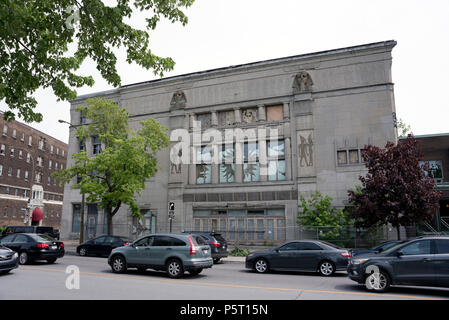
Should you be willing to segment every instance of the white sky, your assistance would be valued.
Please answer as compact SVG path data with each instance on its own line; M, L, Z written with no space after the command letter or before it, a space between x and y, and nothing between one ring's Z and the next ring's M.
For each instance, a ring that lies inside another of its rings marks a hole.
M395 40L399 42L393 50L393 62L392 66L397 116L410 125L415 135L449 132L449 98L449 0L405 1L317 0L196 0L193 6L185 11L189 18L189 23L184 27L179 23L173 24L163 21L151 35L151 48L156 55L172 57L176 61L175 70L165 75L170 76L239 64L387 40ZM70 122L69 102L57 102L52 89L37 91L38 111L43 113L44 121L32 126L67 143L69 134L68 125L57 123L60 118ZM127 65L122 49L119 53L118 69L123 85L155 79L153 73L134 65ZM94 86L78 89L78 95L113 89L101 77L93 64L86 61L79 73L93 75L96 82ZM144 16L133 19L133 26L143 26ZM1 103L0 109L5 110L5 104Z

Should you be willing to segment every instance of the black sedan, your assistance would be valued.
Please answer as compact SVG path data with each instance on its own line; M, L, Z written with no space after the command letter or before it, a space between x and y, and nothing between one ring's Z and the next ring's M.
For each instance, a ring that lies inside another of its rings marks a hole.
M77 253L82 256L93 255L109 256L112 250L118 247L124 246L128 245L133 242L133 241L125 237L117 236L107 236L103 235L87 241L77 246Z
M29 262L36 260L45 260L49 263L54 263L59 258L63 257L65 253L64 244L63 242L56 240L47 235L41 234L20 233L9 235L1 239L0 244L18 253L20 264L26 264Z
M0 245L0 274L5 274L14 269L18 267L18 253L17 253L10 249L6 247L4 247Z
M360 255L351 259L347 269L349 278L361 284L364 284L368 290L372 291L381 292L387 291L391 285L431 286L442 287L449 287L449 237L421 237L419 238L402 242L391 248L377 254Z
M342 249L332 244L323 241L307 240L301 241L292 241L266 251L255 252L248 255L246 259L246 268L253 269L257 272L261 273L265 273L271 270L289 270L318 272L324 276L331 276L335 271L346 270L351 255L346 249Z

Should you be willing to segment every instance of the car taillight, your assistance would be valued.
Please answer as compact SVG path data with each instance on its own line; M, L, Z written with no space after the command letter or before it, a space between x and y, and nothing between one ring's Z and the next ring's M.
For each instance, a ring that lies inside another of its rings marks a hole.
M219 246L220 248L220 244L217 242L210 242L211 245L213 245L218 248Z
M126 242L122 245L127 246L129 245L129 242Z
M189 236L188 238L190 246L190 253L191 255L195 255L196 253L196 248L193 243L192 239Z
M342 254L341 252L341 256L346 257L344 258L348 258L352 257L352 254L347 252L343 252Z
M60 246L62 249L64 247L64 243L61 243Z
M38 243L37 246L39 248L47 248L50 246L48 244L42 243Z

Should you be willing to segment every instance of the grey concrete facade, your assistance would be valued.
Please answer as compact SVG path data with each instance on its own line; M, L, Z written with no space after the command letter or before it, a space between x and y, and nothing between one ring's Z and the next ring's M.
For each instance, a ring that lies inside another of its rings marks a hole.
M194 164L183 164L179 167L171 165L169 148L160 152L158 158L161 169L148 182L138 201L147 218L140 221L132 218L128 207L123 207L113 219L115 226L114 233L134 237L140 235L139 223L150 232L169 232L168 202L175 202L175 218L172 222L172 231L211 229L224 231L230 240L252 243L284 241L298 237L298 228L296 224L299 195L307 196L317 190L332 197L336 206L343 207L347 199L347 190L358 184L358 177L367 173L359 152L367 143L383 147L389 141L397 142L397 133L394 122L395 105L391 70L392 58L391 53L396 41L386 41L377 43L271 60L183 75L124 86L119 89L82 96L71 102L71 124L80 124L80 114L75 110L89 97L101 97L114 100L130 113L131 126L136 127L139 121L151 116L171 131L178 129L193 131L194 120L201 120L203 130L213 128L223 132L227 129L260 129L268 134L269 129L276 129L283 147L281 160L266 165L277 169L248 182L245 164L235 164L230 182L223 183L222 168L215 164L208 167L205 182L201 184L201 170ZM66 184L61 226L63 239L72 239L78 237L73 228L73 206L81 202L79 191ZM70 167L72 154L79 151L79 144L72 126L69 139L68 162ZM269 154L267 141L259 139L257 146L259 154ZM234 153L238 147L244 148L244 144L232 139ZM96 222L102 226L103 216L100 209ZM91 142L87 140L86 149L91 150Z

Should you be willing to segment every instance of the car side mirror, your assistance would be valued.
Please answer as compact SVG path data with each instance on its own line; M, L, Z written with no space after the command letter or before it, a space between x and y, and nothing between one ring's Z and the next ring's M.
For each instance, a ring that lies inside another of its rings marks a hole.
M403 252L402 251L398 251L396 254L398 258L399 257L403 256Z
M380 248L376 251L379 253L383 252L383 248Z

